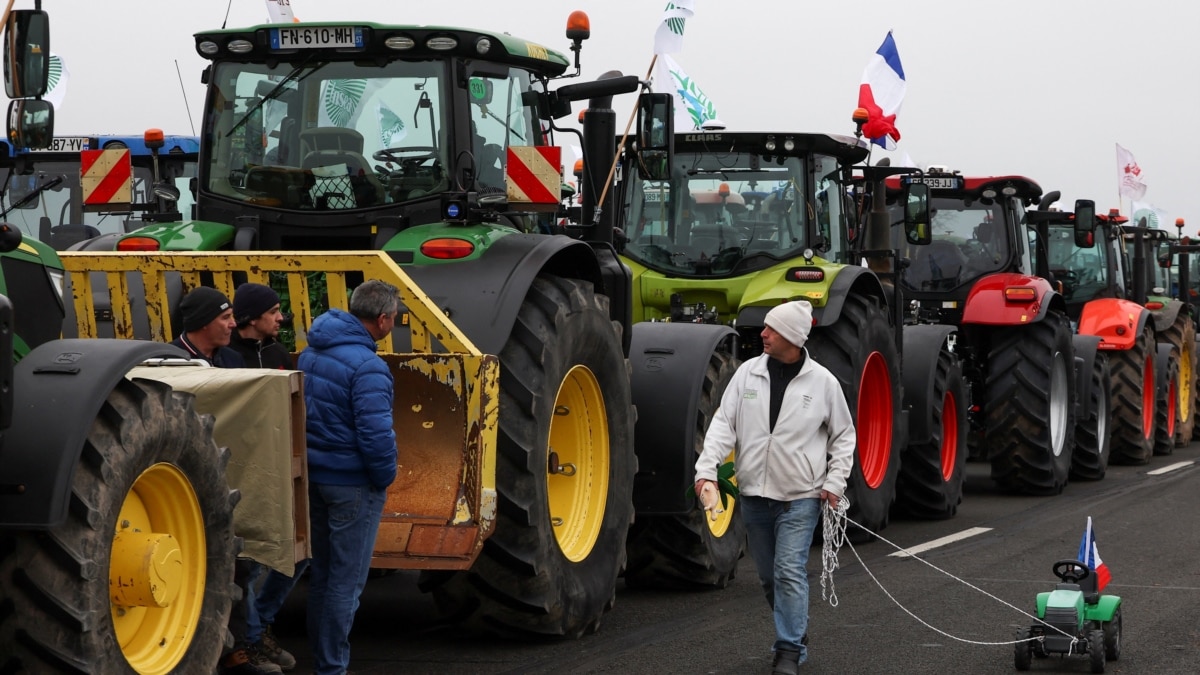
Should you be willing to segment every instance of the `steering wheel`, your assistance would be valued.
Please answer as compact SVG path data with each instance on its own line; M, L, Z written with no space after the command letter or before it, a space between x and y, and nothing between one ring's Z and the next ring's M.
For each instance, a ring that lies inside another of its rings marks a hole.
M1064 559L1055 563L1053 567L1053 573L1061 580L1065 583L1078 583L1091 575L1091 570L1084 564L1076 560Z
M419 166L429 161L435 162L439 160L436 148L429 146L410 146L406 147L387 148L376 151L372 156L376 161L398 163L407 168Z

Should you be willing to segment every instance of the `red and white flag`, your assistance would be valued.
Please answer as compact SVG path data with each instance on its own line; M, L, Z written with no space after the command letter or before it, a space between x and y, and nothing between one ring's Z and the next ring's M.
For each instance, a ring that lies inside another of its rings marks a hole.
M1096 545L1094 532L1092 526L1092 520L1089 515L1084 534L1081 541L1077 557L1078 561L1087 565L1097 579L1096 586L1097 591L1102 591L1111 579L1111 575L1107 567L1100 557Z
M1120 195L1135 200L1143 200L1147 189L1141 169L1131 152L1124 148L1120 144L1116 144L1116 152Z
M906 78L891 31L872 57L865 69L859 95L858 107L867 110L868 119L862 128L863 133L874 143L888 150L894 150L901 134L895 126L895 121L906 91Z

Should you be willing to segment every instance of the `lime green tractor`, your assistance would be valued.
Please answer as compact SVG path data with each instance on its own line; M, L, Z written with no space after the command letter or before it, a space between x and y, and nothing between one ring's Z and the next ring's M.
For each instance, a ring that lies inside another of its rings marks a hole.
M634 272L634 320L651 324L727 325L737 332L739 360L762 354L761 333L766 312L780 303L803 298L814 305L814 328L807 346L813 357L837 375L856 421L859 447L849 486L851 517L874 531L885 528L893 502L906 511L924 517L948 517L954 514L962 494L966 405L957 359L950 348L950 330L930 329L912 339L895 322L893 287L860 263L867 255L887 255L864 249L863 220L854 196L864 182L853 173L878 170L856 166L869 154L864 143L850 136L783 132L761 133L712 131L675 134L674 159L667 167L643 162L641 153L627 153L622 198L623 257Z

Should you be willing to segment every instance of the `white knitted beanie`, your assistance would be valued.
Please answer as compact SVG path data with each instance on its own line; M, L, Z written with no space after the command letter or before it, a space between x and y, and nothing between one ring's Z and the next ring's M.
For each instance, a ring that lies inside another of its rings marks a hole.
M812 327L812 305L806 300L796 300L776 306L767 313L764 322L787 341L798 347L803 347L807 340Z

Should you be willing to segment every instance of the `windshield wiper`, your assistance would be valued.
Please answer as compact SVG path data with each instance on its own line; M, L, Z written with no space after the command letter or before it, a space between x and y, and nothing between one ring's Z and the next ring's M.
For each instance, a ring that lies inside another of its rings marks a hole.
M63 176L59 175L43 183L32 190L25 196L0 213L0 218L6 217L8 213L21 207L38 197L42 192L60 185L64 180Z
M247 111L226 134L226 138L230 136L246 123L249 118L267 102L278 97L284 88L292 82L303 78L298 77L301 72L314 57L314 54L309 54L283 79L253 105ZM321 64L303 76L307 77L324 67L325 64Z

